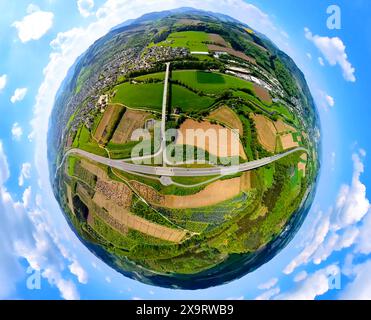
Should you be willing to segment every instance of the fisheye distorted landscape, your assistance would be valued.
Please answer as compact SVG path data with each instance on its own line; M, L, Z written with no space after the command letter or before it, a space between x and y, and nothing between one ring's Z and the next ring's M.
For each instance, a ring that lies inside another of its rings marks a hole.
M31 0L0 1L0 111L0 300L124 300L122 313L151 316L190 313L235 315L256 303L236 303L230 300L355 300L371 298L371 202L368 188L371 184L369 165L370 139L369 92L371 80L370 1L218 0Z
M187 8L150 14L117 26L91 46L74 64L58 92L50 122L48 149L51 181L55 195L70 226L93 253L122 274L146 283L164 287L196 289L219 285L238 278L254 270L271 259L290 241L305 218L313 199L319 167L320 133L317 112L304 76L290 57L280 50L267 38L247 25L227 16ZM190 140L187 133L194 134Z

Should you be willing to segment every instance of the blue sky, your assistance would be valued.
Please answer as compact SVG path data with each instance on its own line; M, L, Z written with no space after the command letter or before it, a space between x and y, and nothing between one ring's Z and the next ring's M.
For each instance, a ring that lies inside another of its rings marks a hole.
M134 2L126 0L38 0L0 1L0 44L0 281L0 299L163 299L171 298L186 299L294 299L352 299L371 298L371 280L368 275L371 270L371 214L367 188L371 183L367 154L370 150L368 109L371 72L368 58L371 54L371 4L368 0L346 1L335 1L341 10L341 29L331 30L327 27L327 8L333 1L305 1L283 0L279 1L205 0L201 2L193 0L139 0ZM134 18L144 13L182 6L190 6L225 13L243 21L265 34L292 57L305 74L317 104L321 119L323 147L322 170L316 198L306 221L292 242L271 261L256 271L227 285L193 292L152 287L125 278L108 267L86 249L69 229L52 195L48 180L46 156L46 135L48 120L55 94L68 69L79 55L85 51L91 43L108 32L110 28L130 18ZM40 274L40 289L29 290L30 276L27 272L30 266ZM336 287L330 286L331 278Z

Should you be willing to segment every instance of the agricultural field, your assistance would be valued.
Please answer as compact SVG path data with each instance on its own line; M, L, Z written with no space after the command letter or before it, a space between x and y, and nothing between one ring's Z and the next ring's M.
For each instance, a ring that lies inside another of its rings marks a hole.
M234 178L225 180L221 180L211 183L202 190L196 194L180 196L174 195L162 195L152 188L140 183L133 183L134 187L145 200L152 204L166 208L175 209L197 208L208 207L233 198L237 196L242 191L248 191L250 188L250 176L247 172L247 174Z
M223 106L211 112L208 118L208 119L216 121L226 125L230 128L232 129L236 129L238 130L240 135L243 136L243 125L240 119L235 112L231 110L232 109L227 106Z
M191 31L186 31L182 32L177 32L170 34L166 40L155 45L160 46L183 47L188 48L192 52L208 52L208 48L206 43L209 39L209 35L205 32Z
M254 91L257 97L258 97L264 102L268 104L270 104L272 103L272 99L270 95L269 91L262 87L258 85L254 84L253 87L254 87Z
M189 86L206 93L219 93L223 90L233 89L244 88L252 89L252 84L246 81L232 76L219 73L212 72L196 71L174 71L172 75L172 80L177 80Z
M290 125L289 125L281 120L281 118L274 123L276 129L279 134L291 132L291 133L295 133L296 131L296 129Z
M201 91L205 93L212 94L220 94L223 90L244 88L248 89L253 90L253 86L251 83L233 76L215 72L208 72L197 70L176 70L171 73L171 80L179 82L196 90ZM150 74L142 76L135 79L143 81L150 78L155 79L164 80L164 72Z
M98 126L94 133L94 138L99 144L104 144L111 140L113 134L125 111L125 108L119 105L115 104L109 104L107 108L104 112L103 117L100 121Z
M212 106L215 101L214 99L207 96L201 96L181 86L173 85L171 90L171 103L173 107L179 107L182 111L187 112L200 112L208 110Z
M115 144L123 144L129 142L133 132L137 129L144 128L145 120L151 116L151 114L147 112L138 111L128 109L125 113L115 131L112 138L111 142Z
M246 160L246 156L238 135L233 133L229 128L225 128L217 124L212 124L207 121L198 122L190 119L187 119L179 128L180 133L177 138L176 143L178 145L189 145L206 150L208 153L220 158L230 157L234 157L238 156ZM189 136L187 134L188 130L196 130L194 134ZM225 139L220 137L221 132L226 132ZM213 134L208 137L204 132L210 132L215 134L215 137ZM198 136L197 133L201 133Z
M120 103L130 108L137 108L139 109L161 111L163 92L163 83L135 84L125 83L117 87L117 91L116 95L111 102ZM171 89L171 102L174 107L178 107L187 112L207 110L214 102L214 99L206 96L200 96L193 92L185 88L178 85L173 85Z
M268 151L274 153L276 149L277 141L277 132L273 122L266 117L264 116L256 114L252 116L257 130L258 135L258 139L262 146Z
M236 50L232 48L227 48L219 45L209 44L207 47L209 51L214 52L224 52L241 59L253 64L257 64L256 60L253 58L240 51Z
M289 134L285 134L281 136L280 137L281 143L284 150L285 150L297 147L299 146L298 142L294 141L293 136L291 133L287 133Z
M219 45L225 47L229 47L231 46L223 37L218 34L209 34L209 41L216 45Z
M119 103L131 108L150 109L158 111L161 111L163 92L163 83L137 84L125 83L120 85L115 88L116 92L115 96L112 100L113 103Z
M48 142L52 185L56 197L70 224L88 247L119 272L149 284L177 288L198 289L220 284L241 277L249 270L263 264L284 246L297 229L310 205L319 166L317 150L319 139L316 114L308 88L301 72L292 61L267 39L244 24L205 12L201 14L188 10L186 14L176 12L159 19L158 15L114 30L96 42L79 59L60 90L51 122L51 132ZM201 156L196 163L189 161L194 154ZM302 147L289 154L284 151ZM137 129L145 129L134 138ZM218 133L227 133L224 141ZM165 74L169 74L169 81L165 84ZM191 141L185 138L192 131ZM282 153L283 158L272 157Z
M107 156L107 152L99 146L99 144L93 139L92 134L92 133L86 126L82 125L78 130L75 136L74 141L72 145L73 148L78 148L98 155Z

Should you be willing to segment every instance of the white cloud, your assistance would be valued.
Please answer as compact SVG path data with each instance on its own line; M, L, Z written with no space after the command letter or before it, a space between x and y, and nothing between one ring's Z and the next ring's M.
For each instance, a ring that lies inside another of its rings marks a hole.
M308 277L308 273L304 270L295 275L294 280L294 282L300 282L304 280Z
M29 5L28 10L28 15L24 17L21 21L16 21L11 25L16 28L18 32L18 36L22 43L25 43L31 40L37 40L46 34L53 24L54 14L51 12L42 11L36 6L30 7Z
M27 14L30 14L35 12L40 11L40 10L39 6L36 5L31 3L31 4L28 5L27 10L26 9Z
M0 185L2 185L6 182L5 181L9 179L10 174L9 169L7 158L6 158L2 142L0 139Z
M349 61L346 52L346 48L343 42L340 38L336 37L331 38L325 36L313 35L311 31L307 28L305 28L305 37L315 45L325 58L331 66L339 65L342 70L344 79L347 81L354 82L356 81L355 73L355 69Z
M318 57L318 61L321 66L325 66L325 63L322 57Z
M86 271L85 271L77 260L74 260L70 266L69 264L69 268L72 274L73 274L77 277L79 282L85 284L88 282L88 275Z
M370 208L370 203L366 195L366 187L360 180L360 176L364 171L364 166L359 155L355 153L352 157L353 161L354 170L351 185L343 185L341 188L337 198L336 207L337 213L335 221L335 228L338 229L344 228L360 221L366 214Z
M334 107L335 103L335 101L333 97L329 95L326 95L325 98L327 103L330 107Z
M28 90L27 88L17 88L14 93L10 100L13 104L17 102L22 101L26 95Z
M15 123L14 123L11 130L12 136L14 140L19 141L21 138L23 134L23 130L21 126L20 128L20 126L17 122Z
M80 13L83 17L87 17L93 14L92 11L92 10L94 7L94 0L77 0L77 3L78 9Z
M312 60L312 56L311 53L306 53L306 57L307 56L309 60Z
M255 298L255 300L268 300L272 299L272 298L280 293L280 289L278 286L277 288L273 288L266 291Z
M58 279L58 281L56 283L57 288L60 290L62 298L66 300L79 300L80 298L75 285L71 280L66 280L62 278L60 279Z
M3 75L1 75L0 78L0 92L6 87L7 81L7 75L5 74Z
M317 105L327 111L331 108L335 106L335 99L324 91L322 90L317 90L313 92L316 100Z
M367 260L366 262L353 266L352 273L354 277L353 281L350 282L343 290L340 295L340 299L353 300L371 300L371 283L370 279L371 269L371 260Z
M278 282L278 279L277 278L273 278L267 281L268 282L263 283L258 286L258 289L262 290L266 290L270 289L275 286Z
M320 213L319 218L313 228L313 233L309 232L306 240L301 251L287 266L284 270L284 274L291 274L297 267L311 262L318 265L329 258L333 252L345 249L357 244L359 252L367 253L371 251L369 231L371 227L371 221L368 214L370 211L370 204L366 194L366 186L360 181L360 177L364 170L361 155L355 152L352 157L353 163L353 175L351 185L343 185L340 189L335 206L329 209L327 214ZM361 227L357 224L362 221Z
M23 163L22 166L21 171L19 176L18 181L19 186L23 186L24 184L25 179L30 179L31 177L31 164L29 163Z
M67 265L70 265L71 275L75 274L81 283L85 283L86 279L86 274L81 267L69 253L63 245L60 239L52 225L49 213L43 209L40 197L36 196L36 201L33 201L31 186L24 191L21 201L16 201L6 189L4 185L10 177L8 162L1 141L0 142L0 262L0 299L18 298L16 291L16 286L19 281L26 281L26 268L19 263L20 259L27 261L28 265L35 270L40 271L43 278L46 279L51 286L56 286L60 292L62 298L67 299L78 299L79 295L76 286L71 279L63 279ZM65 276L71 278L70 274Z
M359 234L357 239L356 242L355 252L367 255L371 253L371 210L369 210L367 214L363 220L361 225L359 228Z
M333 289L331 280L336 277L340 277L340 268L336 265L331 265L326 268L321 269L310 275L304 280L300 282L291 290L280 295L276 297L276 299L283 300L313 300L317 297L322 295Z
M329 231L330 227L330 220L329 213L325 214L319 211L320 218L317 220L317 224L314 226L314 230L313 234L308 233L309 238L305 244L303 250L299 254L299 255L294 258L283 271L286 274L290 274L298 267L309 262L313 255L318 249L321 245L325 239Z

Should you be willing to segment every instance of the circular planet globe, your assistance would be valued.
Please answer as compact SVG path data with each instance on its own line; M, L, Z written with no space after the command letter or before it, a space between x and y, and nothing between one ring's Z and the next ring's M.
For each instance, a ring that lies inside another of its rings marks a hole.
M190 9L152 13L118 26L93 44L73 65L58 93L50 121L48 148L51 177L54 193L71 228L94 254L122 274L148 284L171 288L196 289L219 285L236 279L256 269L274 257L292 238L306 217L314 195L319 167L320 134L317 113L304 76L290 57L278 49L270 40L247 25L224 15Z

